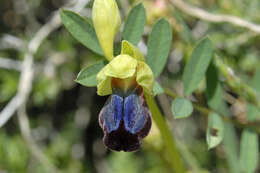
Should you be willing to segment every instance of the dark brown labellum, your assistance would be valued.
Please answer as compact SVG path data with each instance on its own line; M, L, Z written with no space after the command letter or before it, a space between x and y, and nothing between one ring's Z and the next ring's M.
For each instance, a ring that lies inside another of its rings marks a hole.
M141 145L141 139L148 135L151 127L151 115L150 111L147 106L144 99L143 94L139 95L137 92L133 92L125 96L121 96L117 94L112 94L105 105L102 109L99 115L99 123L102 128L104 132L104 137L103 139L106 146L111 149L116 151L120 151L122 150L128 152L135 151L139 149Z

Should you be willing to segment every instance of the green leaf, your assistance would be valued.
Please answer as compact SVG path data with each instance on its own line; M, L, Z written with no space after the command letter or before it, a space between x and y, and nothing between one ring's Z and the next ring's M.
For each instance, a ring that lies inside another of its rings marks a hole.
M207 88L206 90L207 102L210 108L223 115L228 116L227 107L223 99L222 88L219 78L218 70L213 62L211 62L210 65L207 70L206 74L206 78ZM237 173L239 172L239 168L237 165L239 159L238 158L238 141L234 126L231 123L227 122L223 122L224 124L224 128L223 149L225 153L228 165L231 173Z
M207 37L202 40L199 43L193 51L190 59L186 65L184 71L183 77L184 87L184 94L187 95L191 94L198 85L201 80L202 80L207 69L210 63L212 56L212 45L210 40Z
M170 51L172 38L172 32L171 27L168 21L164 19L160 19L155 25L153 28L148 40L148 49L147 56L146 60L148 65L149 65L153 72L156 78L157 77L158 77L162 71L167 61L168 56Z
M245 129L242 133L241 141L240 156L240 162L241 168L244 173L254 173L256 170L258 166L259 155L258 144L258 134L255 132L249 129Z
M97 84L96 76L99 71L105 66L106 62L105 61L101 61L97 63L85 68L80 71L78 75L76 80L74 80L84 86L91 87L96 86Z
M256 108L258 107L250 103L248 103L246 109L247 107L247 120L250 122L252 122L258 119L259 117L259 108ZM259 95L260 91L260 81L259 83L260 77L260 68L258 69L257 69L254 75L252 80L249 82L251 87L255 89Z
M251 86L255 89L260 93L260 68L258 68L255 73L253 78L250 82L250 86Z
M123 38L123 39L127 40L132 43L132 44L137 45L140 40L141 40L142 34L143 33L146 20L146 13L143 4L139 4L132 8L132 9L129 14L125 23L124 29L122 34Z
M252 122L258 119L259 115L259 110L255 105L248 103L247 106L247 120L250 122Z
M61 18L62 22L68 31L71 33L74 38L91 50L100 55L103 55L103 53L100 46L94 29L90 22L89 22L85 19L74 12L67 10L61 10L60 13Z
M162 94L163 92L164 94L164 91L161 85L156 81L155 81L153 89L153 92L155 96L158 95Z
M188 117L192 114L193 110L193 108L192 103L188 100L184 98L176 98L173 102L171 108L173 114L175 119L184 118Z
M238 137L237 137L235 129L233 124L229 122L224 122L225 128L223 143L223 150L224 150L228 165L231 173L239 173L239 168L237 165L239 161L238 155L239 147L238 149L239 144L238 141Z
M222 97L222 90L221 85L219 81L218 71L217 70L213 63L211 63L208 68L206 74L206 83L207 85L206 94L208 102L208 105L212 108L216 110L217 110L221 102L223 102Z
M214 113L210 113L208 121L207 131L206 136L208 146L208 150L209 149L216 147L222 140L224 136L224 124L221 118L218 114Z
M182 17L176 9L172 10L171 10L173 14L173 15L177 21L182 27L182 31L180 33L180 37L181 35L182 39L188 43L192 43L193 41L193 39L192 34L190 29L185 22Z
M250 129L244 129L242 133L240 149L240 160L241 170L245 173L254 173L256 170L258 166L259 157L258 140L258 134L254 131ZM259 115L259 110L255 105L248 103L246 113L247 111L247 119L249 122L253 122L258 119ZM260 69L257 69L255 74L253 78L250 83L252 87L258 91L259 93L260 89L260 85L259 81L260 77Z
M206 90L207 102L210 108L211 108L221 114L226 115L226 106L222 97L222 88L221 84L219 80L219 76L218 71L216 67L212 61L209 66L206 73L206 82L207 86Z

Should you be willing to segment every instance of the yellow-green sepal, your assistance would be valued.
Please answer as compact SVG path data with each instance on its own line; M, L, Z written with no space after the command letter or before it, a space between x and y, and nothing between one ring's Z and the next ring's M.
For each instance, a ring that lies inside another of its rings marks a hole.
M136 59L126 54L121 54L111 60L97 75L98 86L97 87L98 90L97 93L102 96L112 94L112 78L117 79L119 79L123 84L121 89L126 89L133 85L133 81L134 83L136 82L138 86L141 86L145 92L151 95L153 95L153 90L154 80L153 73L149 66L143 61L139 61Z
M120 15L117 4L116 4L115 0L95 0L93 6L92 17L95 30L100 44L105 56L109 61L113 59L113 46L114 38L116 34L119 30L121 23Z
M113 78L120 79L124 79L129 78L134 76L137 68L137 60L133 58L128 55L119 55L116 57L100 71L97 75L97 79L98 83L97 90L98 95L104 96L102 95L108 95L112 93L111 80Z

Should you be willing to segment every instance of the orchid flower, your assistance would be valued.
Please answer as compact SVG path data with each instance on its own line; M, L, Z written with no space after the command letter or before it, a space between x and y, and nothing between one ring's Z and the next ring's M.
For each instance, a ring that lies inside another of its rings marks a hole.
M100 44L105 57L109 62L97 75L97 79L98 83L97 88L97 94L101 96L110 95L106 103L99 114L99 123L104 132L104 136L103 140L105 145L110 149L118 151L135 151L140 148L142 139L149 134L151 126L151 114L146 104L144 93L152 95L154 80L153 72L146 63L143 55L137 47L125 40L122 41L121 51L120 55L114 56L113 44L115 36L120 28L121 22L119 11L115 0L95 0L93 7L93 15L92 13L94 27Z

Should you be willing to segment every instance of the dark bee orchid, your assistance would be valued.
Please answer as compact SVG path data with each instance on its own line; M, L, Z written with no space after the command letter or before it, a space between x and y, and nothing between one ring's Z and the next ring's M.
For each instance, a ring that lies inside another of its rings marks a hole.
M109 148L113 150L119 151L123 150L124 151L134 151L140 148L141 144L141 139L148 135L151 127L151 120L150 111L147 107L142 93L140 96L138 92L133 92L125 96L117 94L112 94L109 98L107 102L101 111L99 115L99 123L102 128L104 132L104 138L103 138L105 145Z
M148 135L151 125L151 119L150 112L146 105L144 97L144 93L152 95L152 92L154 81L153 73L150 68L145 62L145 59L142 53L133 45L129 42L125 40L122 41L121 54L115 57L113 54L113 44L114 38L120 27L121 21L118 8L115 0L94 0L93 11L92 17L95 30L105 58L110 62L100 70L96 77L97 81L97 94L101 96L111 95L101 111L99 115L99 123L104 132L104 142L107 147L113 150L120 151L134 151L140 148L141 144L141 139Z

